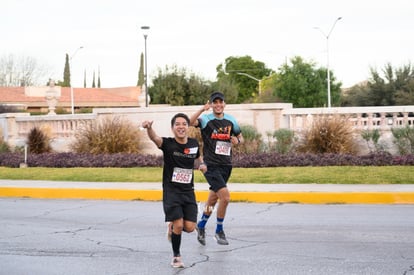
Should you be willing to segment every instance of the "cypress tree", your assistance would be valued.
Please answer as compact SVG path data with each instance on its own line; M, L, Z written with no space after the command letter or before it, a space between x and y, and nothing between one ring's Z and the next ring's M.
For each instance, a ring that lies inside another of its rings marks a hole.
M139 69L138 78L137 86L142 86L144 83L144 56L142 52L141 54L140 61L140 65Z
M66 54L66 58L65 62L64 71L62 87L71 87L70 71L69 56L70 55Z
M95 85L95 70L93 73L93 77L92 88L93 88L97 87Z
M84 88L86 88L86 68L84 71Z
M101 88L100 74L100 68L98 68L98 88Z

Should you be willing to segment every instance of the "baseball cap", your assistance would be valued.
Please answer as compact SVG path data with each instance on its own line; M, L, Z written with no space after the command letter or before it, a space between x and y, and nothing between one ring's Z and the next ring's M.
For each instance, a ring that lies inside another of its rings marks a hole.
M216 99L218 99L216 98L220 99L224 101L224 94L220 92L216 91L217 92L213 92L210 97L210 102L212 102Z

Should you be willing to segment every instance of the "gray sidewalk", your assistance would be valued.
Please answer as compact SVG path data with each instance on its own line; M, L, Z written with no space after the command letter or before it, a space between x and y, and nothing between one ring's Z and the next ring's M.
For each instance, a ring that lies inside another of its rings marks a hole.
M414 184L408 184L319 184L255 184L229 183L228 185L233 201L266 202L325 203L393 203L414 204ZM160 200L162 196L161 182L86 182L52 181L12 180L0 180L0 197L21 197L44 198L64 198L132 200ZM203 200L208 196L208 183L195 183L195 190L198 199Z

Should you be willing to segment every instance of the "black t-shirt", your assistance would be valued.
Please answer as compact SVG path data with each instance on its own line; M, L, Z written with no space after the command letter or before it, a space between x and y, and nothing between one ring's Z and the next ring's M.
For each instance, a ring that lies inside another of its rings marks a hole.
M181 144L171 137L162 137L163 141L160 148L163 152L164 161L163 174L163 189L166 191L170 190L177 192L189 192L194 190L194 171L193 173L195 159L200 156L198 140L189 137L186 144Z
M209 165L231 165L232 161L232 151L231 136L236 136L240 134L241 130L239 125L234 117L225 113L223 118L216 118L213 113L203 115L198 119L204 144L203 155L204 161Z

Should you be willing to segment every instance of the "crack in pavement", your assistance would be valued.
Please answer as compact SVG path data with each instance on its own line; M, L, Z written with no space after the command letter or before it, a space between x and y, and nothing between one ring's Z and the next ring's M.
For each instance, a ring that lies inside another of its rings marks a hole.
M402 273L404 274L402 275L407 275L412 272L413 272L414 275L414 265L412 265L408 267L410 268L408 269Z

